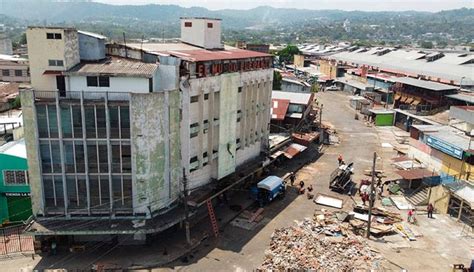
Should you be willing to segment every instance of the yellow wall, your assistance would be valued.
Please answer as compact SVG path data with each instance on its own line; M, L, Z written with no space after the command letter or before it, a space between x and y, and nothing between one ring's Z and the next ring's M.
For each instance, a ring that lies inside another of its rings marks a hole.
M337 74L337 64L331 62L327 60L320 60L320 72L327 76L331 79L335 79Z
M450 194L449 190L440 185L434 187L433 188L432 186L430 196L429 203L432 203L436 211L436 212L445 214L446 213L447 213L450 196Z
M442 163L441 171L448 174L456 177L462 179L474 182L474 173L471 173L474 169L472 166L465 162L463 167L463 161L459 159L450 156L444 153L440 152L439 151L438 155ZM460 175L461 171L462 173L460 177Z
M302 55L294 55L294 66L297 67L304 67L304 56Z

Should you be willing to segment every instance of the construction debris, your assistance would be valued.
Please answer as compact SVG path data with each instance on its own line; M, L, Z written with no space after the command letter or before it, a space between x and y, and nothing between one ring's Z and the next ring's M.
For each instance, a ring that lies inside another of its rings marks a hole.
M269 271L292 271L299 270L336 271L365 271L377 269L379 264L383 259L376 251L372 250L364 240L360 237L351 232L351 225L346 222L340 222L337 215L323 210L323 214L316 214L312 220L308 218L301 222L296 222L296 226L278 229L272 234L270 248L265 252L265 259L259 270Z

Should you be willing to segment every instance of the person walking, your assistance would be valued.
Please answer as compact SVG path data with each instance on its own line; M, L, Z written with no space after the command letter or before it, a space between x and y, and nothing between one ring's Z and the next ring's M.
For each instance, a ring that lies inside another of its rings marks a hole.
M341 154L339 154L338 159L338 164L341 165L343 164L343 158Z
M294 172L291 172L290 177L290 182L291 186L293 186L295 181L296 177Z
M407 221L410 223L414 223L415 221L414 213L414 209L410 209L408 212L407 217Z
M434 205L433 207L432 203L429 203L427 207L428 218L433 218L433 217Z

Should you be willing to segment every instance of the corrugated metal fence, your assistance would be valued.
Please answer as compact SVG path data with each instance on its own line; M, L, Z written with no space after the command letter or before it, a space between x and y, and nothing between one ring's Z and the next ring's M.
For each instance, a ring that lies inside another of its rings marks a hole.
M24 226L12 226L14 227L0 228L0 255L6 255L14 253L26 253L30 252L30 253L34 252L33 236L23 234Z

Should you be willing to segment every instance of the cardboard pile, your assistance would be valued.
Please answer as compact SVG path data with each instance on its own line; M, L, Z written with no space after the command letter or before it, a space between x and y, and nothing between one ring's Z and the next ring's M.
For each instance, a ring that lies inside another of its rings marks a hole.
M278 229L272 234L270 246L265 255L265 259L259 270L272 270L276 271L297 270L338 271L367 271L375 268L378 264L382 257L369 247L362 237L357 236L350 231L351 227L349 223L345 222L339 222L338 215L322 211L325 213L316 215L313 219L306 219L301 222L297 222L295 226Z

